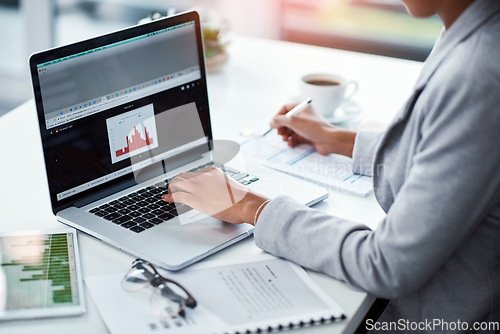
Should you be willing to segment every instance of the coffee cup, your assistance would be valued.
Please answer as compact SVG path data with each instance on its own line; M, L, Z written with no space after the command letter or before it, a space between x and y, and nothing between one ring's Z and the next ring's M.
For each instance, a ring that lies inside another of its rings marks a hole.
M358 90L358 83L353 80L347 80L338 75L323 73L305 74L300 81L300 92L301 98L305 98L310 97L312 100L312 105L314 109L326 118L331 120L335 118L335 112L342 103L350 99Z

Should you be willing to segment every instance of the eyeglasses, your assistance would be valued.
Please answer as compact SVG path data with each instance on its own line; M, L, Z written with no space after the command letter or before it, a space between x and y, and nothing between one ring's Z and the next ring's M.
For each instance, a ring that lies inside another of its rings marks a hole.
M136 259L133 263L131 268L127 273L122 280L122 288L128 292L137 292L149 286L155 287L150 299L150 305L154 313L161 317L169 318L179 315L185 317L185 307L193 308L197 305L196 301L186 289L178 283L162 276L155 267L154 265L147 261L140 259Z

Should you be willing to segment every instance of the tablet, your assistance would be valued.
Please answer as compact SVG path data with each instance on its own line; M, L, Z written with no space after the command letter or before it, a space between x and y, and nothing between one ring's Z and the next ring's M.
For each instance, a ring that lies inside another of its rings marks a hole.
M65 228L54 230L21 232L11 233L0 233L0 321L7 320L79 315L85 312L84 298L76 230Z

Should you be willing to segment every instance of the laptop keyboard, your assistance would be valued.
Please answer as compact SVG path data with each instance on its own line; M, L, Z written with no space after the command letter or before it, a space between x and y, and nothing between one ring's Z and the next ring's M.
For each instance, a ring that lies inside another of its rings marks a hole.
M175 204L166 202L161 199L161 195L168 193L168 185L171 179L170 178L126 195L117 199L93 208L88 211L88 212L125 228L134 232L139 233L160 224L193 209L189 206L179 203ZM258 181L258 177L252 176L247 173L241 172L235 170L224 168L224 171L230 176L242 184L246 185ZM211 165L210 163L190 170L192 172L205 168Z

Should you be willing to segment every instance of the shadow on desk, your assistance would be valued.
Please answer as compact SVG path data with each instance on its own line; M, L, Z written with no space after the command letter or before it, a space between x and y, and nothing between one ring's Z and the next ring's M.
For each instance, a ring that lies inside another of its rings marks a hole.
M370 320L376 321L381 315L387 306L390 300L379 298L377 298L363 319L354 333L355 334L364 334L369 332L366 328L366 326L367 320L372 319Z

